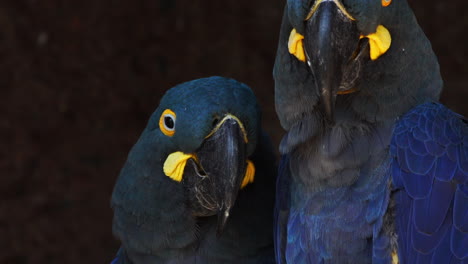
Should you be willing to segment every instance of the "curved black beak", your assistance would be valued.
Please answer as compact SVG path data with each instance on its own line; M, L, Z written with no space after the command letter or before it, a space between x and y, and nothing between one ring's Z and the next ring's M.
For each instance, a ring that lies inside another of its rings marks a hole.
M306 21L306 25L304 39L304 47L308 61L307 62L315 78L316 86L320 91L322 107L327 119L334 124L334 110L336 97L346 65L351 59L358 46L360 34L357 28L357 25L338 0L323 0L321 1L316 1Z
M238 119L227 115L213 130L196 152L198 158L198 162L203 169L204 178L192 184L195 188L193 192L198 204L205 209L209 207L211 208L205 215L216 213L218 215L217 230L218 235L221 233L225 226L231 210L236 200L238 192L246 172L247 162L246 145L247 145L245 132L242 125ZM205 201L210 203L210 206L204 206Z

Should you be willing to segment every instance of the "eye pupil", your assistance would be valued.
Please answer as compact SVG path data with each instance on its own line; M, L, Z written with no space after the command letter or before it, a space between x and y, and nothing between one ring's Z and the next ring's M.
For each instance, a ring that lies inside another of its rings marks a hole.
M169 129L174 129L174 124L175 126L173 118L170 116L165 116L164 118L164 122L165 126Z

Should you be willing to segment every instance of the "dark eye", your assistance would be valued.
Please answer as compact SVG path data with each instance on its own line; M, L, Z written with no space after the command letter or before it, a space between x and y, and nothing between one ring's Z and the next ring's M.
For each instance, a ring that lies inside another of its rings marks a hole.
M167 115L167 116L164 117L164 124L166 129L169 130L173 130L175 125L175 122L172 116Z
M176 115L172 110L168 109L166 109L161 116L159 122L159 126L162 132L167 136L173 136L175 132L176 119Z

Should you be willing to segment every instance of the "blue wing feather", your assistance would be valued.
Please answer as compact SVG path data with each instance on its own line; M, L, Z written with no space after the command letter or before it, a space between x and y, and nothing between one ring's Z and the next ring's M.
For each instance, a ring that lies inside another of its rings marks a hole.
M438 231L445 219L452 201L453 200L454 188L452 183L439 181L435 180L430 196L426 199L416 199L414 202L414 221L416 229L420 232L427 234L432 234Z
M463 232L459 230L454 226L451 230L451 239L450 243L451 247L451 251L453 252L454 256L458 258L459 259L466 259L468 256L468 234Z
M429 155L426 150L426 153L422 155L414 152L411 150L406 150L406 164L410 172L412 172L419 175L427 175L435 162L436 158L435 157L430 155Z
M441 157L439 157L436 163L435 170L435 176L438 180L445 181L451 181L457 169L457 163L448 157L448 152Z
M458 186L458 188L455 194L454 207L454 224L456 228L463 232L468 233L468 186L464 185L465 186Z
M433 179L427 175L421 175L410 172L406 172L403 170L401 170L401 179L403 182L406 190L410 196L414 199L422 199L427 197L431 191Z
M423 130L422 131L419 127L415 127L413 131L413 137L419 140L417 141L419 142L423 142L429 139L429 135Z
M390 148L393 157L392 170L392 176L395 193L394 197L396 204L396 222L400 263L468 263L468 128L462 117L439 104L427 103L413 109L399 120L394 130L394 135Z
M428 155L428 152L426 148L423 140L420 139L423 138L419 135L414 135L415 133L415 131L420 131L420 129L416 128L414 128L413 135L408 136L409 144L411 152L418 156L425 156L427 155L433 159L434 158L432 155ZM424 134L425 136L425 133L421 133L419 134Z
M438 157L444 154L445 153L445 149L444 146L441 145L432 140L426 140L428 141L424 141L425 146L427 150L430 155Z

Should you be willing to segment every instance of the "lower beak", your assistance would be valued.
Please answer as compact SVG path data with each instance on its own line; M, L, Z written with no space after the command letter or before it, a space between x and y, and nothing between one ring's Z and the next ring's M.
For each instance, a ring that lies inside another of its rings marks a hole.
M241 126L236 119L228 118L224 118L222 123L204 142L197 152L198 159L209 179L210 186L206 189L212 193L215 201L218 215L217 232L218 236L222 232L235 202L243 179L245 175L247 163L245 135Z
M338 5L335 1L322 1L311 16L306 22L304 41L304 46L309 66L315 78L316 85L320 90L322 107L326 117L333 124L335 120L334 111L336 97L342 78L344 69L358 47L360 33L357 28L357 24L352 20L342 7Z

